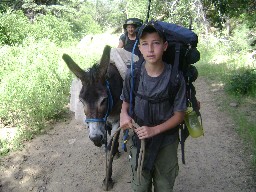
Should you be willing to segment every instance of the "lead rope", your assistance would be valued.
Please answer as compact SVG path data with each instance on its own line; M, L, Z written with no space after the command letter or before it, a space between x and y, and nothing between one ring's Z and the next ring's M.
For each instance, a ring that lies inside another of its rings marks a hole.
M105 123L105 129L106 139L105 143L106 157L105 162L106 160L106 191L108 191L109 183L109 175L108 160L107 145L107 135L106 122Z
M107 123L107 119L110 112L113 106L113 100L110 89L110 85L108 81L106 81L107 90L108 94L108 105L107 112L104 118L105 122L104 124L105 132L106 139L105 143L106 157L106 189L108 192L109 182L109 173L108 162L107 147L107 140L108 142L107 135L108 135L107 130L107 126L106 128Z
M106 151L106 191L108 191L109 183L109 177L110 171L110 167L112 167L113 157L113 152L114 144L116 140L117 135L119 135L116 133L120 132L121 128L120 126L112 136L111 135L110 141L112 140L111 148L109 157L108 159L107 150Z
M139 155L138 160L137 173L137 177L140 185L142 176L142 170L144 161L145 153L145 139L142 139L141 142L140 152ZM113 154L114 142L116 140L116 136L119 131L120 133L121 128L120 126L112 136L111 136L110 140L112 140L111 150L110 153L110 157L108 161L107 168L107 176L109 176L109 173L110 163L112 163L113 157L112 152ZM133 126L135 129L141 127L138 124L133 121ZM108 178L109 177L105 178L108 179ZM108 185L108 180L107 183Z
M145 139L141 139L141 143L140 150L138 158L137 173L137 177L139 184L141 183L142 173L143 166L145 154ZM133 121L133 126L135 129L141 127L138 124Z

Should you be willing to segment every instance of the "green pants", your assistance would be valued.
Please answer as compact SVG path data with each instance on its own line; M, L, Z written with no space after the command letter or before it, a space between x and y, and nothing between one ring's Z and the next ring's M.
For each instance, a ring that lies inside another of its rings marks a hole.
M135 169L136 165L136 158L137 148L133 146L131 149L130 156L131 156L130 160L132 171L132 190L135 192L151 192L154 187L154 192L172 192L175 180L178 174L179 168L178 163L177 152L178 144L178 140L174 143L166 146L160 149L160 150L154 163L154 167L151 171L143 170L142 173L141 180L140 184L137 178L137 173ZM149 155L149 152L146 152L145 156ZM152 186L153 183L153 187Z

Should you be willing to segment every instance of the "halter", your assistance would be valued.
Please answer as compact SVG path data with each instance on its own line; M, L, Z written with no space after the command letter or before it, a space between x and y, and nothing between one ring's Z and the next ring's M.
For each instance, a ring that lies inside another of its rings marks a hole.
M102 118L91 118L87 119L86 117L85 122L85 123L92 122L102 122L106 123L108 117L111 110L112 110L113 104L113 98L110 90L110 86L108 80L106 80L107 93L108 97L108 106L107 111L104 117Z

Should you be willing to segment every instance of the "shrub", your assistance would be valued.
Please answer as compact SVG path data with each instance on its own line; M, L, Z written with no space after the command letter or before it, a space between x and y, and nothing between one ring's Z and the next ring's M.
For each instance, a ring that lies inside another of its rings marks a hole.
M45 39L43 38L48 39L58 45L62 45L63 42L68 42L72 41L75 37L71 29L71 26L69 22L63 19L55 17L55 16L48 14L46 15L38 15L35 19L33 23L32 25L31 23L31 29L29 34L30 38L31 36L35 38L36 40Z
M76 36L77 38L81 38L88 34L93 34L100 33L102 32L102 28L93 17L92 18L91 11L95 9L88 3L87 2L86 6L82 6L79 11L70 8L68 11L64 12L63 13L62 18L69 22L72 31Z
M233 72L230 76L226 86L227 90L235 94L236 95L252 95L256 96L256 95L254 95L256 92L256 71L255 69L243 68Z
M39 40L44 39L48 39L58 45L62 45L64 43L74 41L72 40L76 38L72 30L70 23L64 19L56 17L50 14L44 15L37 15L33 22L34 23L30 22L26 15L21 11L8 11L0 15L0 45L15 45L22 44L25 39L28 38L34 37L34 39Z
M15 11L15 12L8 10L10 11L8 11L4 13L0 13L0 45L16 45L22 43L22 41L26 38L29 31L29 26L30 24L27 18L23 13L22 11Z
M1 85L0 92L1 97L0 110L0 120L6 124L10 124L18 126L29 127L33 128L36 127L40 129L47 120L54 118L62 112L67 102L71 77L61 60L61 55L62 51L53 43L48 40L43 40L39 42L31 42L27 47L19 46L21 47L11 48L5 47L5 51L1 52L0 61L0 67L6 68L0 70ZM3 58L9 58L7 60Z
M233 30L231 38L232 42L232 45L230 51L235 53L238 52L251 49L250 48L250 40L249 40L251 35L250 34L250 30L246 24L240 24Z

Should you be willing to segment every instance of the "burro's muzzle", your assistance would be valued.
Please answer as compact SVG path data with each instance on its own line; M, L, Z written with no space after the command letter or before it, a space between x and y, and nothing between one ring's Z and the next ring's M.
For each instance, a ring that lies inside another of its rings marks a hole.
M105 127L105 123L101 122L90 122L88 123L89 133L89 139L93 142L95 146L100 147L106 142L106 135L104 125Z

